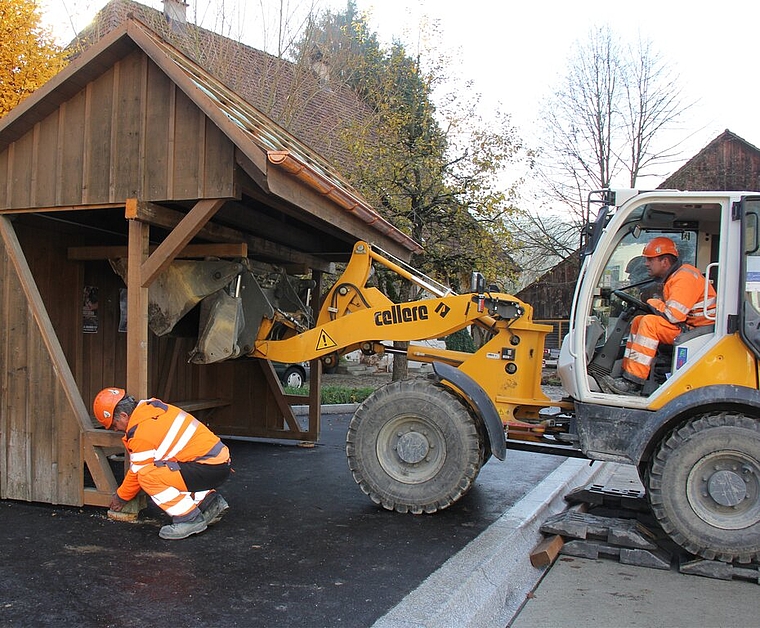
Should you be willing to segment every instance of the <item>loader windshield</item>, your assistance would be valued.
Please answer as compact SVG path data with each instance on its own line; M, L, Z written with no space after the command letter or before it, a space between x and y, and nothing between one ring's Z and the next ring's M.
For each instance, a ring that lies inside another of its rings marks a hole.
M613 290L623 290L644 301L654 295L659 289L657 282L650 277L641 254L645 245L654 238L664 236L674 240L679 251L679 257L683 262L694 265L696 260L697 232L691 230L675 231L671 230L635 229L624 236L609 256L598 281L596 293L598 297L593 300L591 315L596 317L605 326L612 324L609 317L615 318L620 305L612 294Z

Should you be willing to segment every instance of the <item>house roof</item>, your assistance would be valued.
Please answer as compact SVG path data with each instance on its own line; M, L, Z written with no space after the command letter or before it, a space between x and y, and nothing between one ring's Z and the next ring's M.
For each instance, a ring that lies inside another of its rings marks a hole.
M657 189L710 190L745 190L760 191L760 150L756 147L731 131L726 129L659 185Z
M82 91L87 85L137 48L143 51L229 139L241 153L236 162L250 177L249 186L258 188L258 201L286 203L291 215L301 210L313 212L308 226L313 227L316 216L327 229L342 231L346 242L358 239L377 240L395 253L404 256L421 249L419 245L385 220L346 182L329 162L259 111L141 22L131 19L83 52L65 69L22 103L0 121L0 152L27 133L64 103ZM318 201L310 204L300 190L304 185Z

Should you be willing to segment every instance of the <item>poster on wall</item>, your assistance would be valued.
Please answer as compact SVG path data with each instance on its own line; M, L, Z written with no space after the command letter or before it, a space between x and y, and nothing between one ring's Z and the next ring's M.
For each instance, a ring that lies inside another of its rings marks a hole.
M99 325L98 314L98 287L94 286L84 286L83 299L83 333L97 333Z
M120 313L119 320L118 331L122 333L127 333L127 288L121 288L119 292L119 301Z

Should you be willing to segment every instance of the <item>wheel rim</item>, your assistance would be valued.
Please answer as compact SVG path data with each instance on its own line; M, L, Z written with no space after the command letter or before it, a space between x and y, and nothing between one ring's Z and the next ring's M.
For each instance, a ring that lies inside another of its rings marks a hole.
M377 455L379 463L385 472L394 479L405 484L416 484L428 481L436 475L443 466L446 456L445 438L439 427L435 423L418 416L400 416L386 423L378 433L377 444Z
M746 528L760 521L760 464L755 458L738 451L720 451L704 457L692 468L687 479L687 498L696 515L710 525L726 530L737 530Z
M288 375L286 381L287 387L296 388L300 388L303 383L301 375L297 372L293 372Z

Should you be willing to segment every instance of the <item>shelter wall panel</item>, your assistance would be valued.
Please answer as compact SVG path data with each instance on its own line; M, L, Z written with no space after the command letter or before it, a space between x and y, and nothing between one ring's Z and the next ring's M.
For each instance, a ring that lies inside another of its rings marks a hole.
M56 408L54 449L55 459L51 469L55 497L53 503L75 505L84 504L83 484L84 480L84 471L82 447L82 435L76 418L68 402L64 390L53 381L51 387L53 394L53 403L52 407Z
M204 188L201 196L207 198L221 198L235 195L232 177L235 169L235 146L213 122L207 118L205 132L206 141L204 162L205 166L204 180Z
M96 331L82 334L83 348L82 352L84 365L82 380L79 384L86 403L90 402L98 391L107 386L117 385L124 386L126 379L126 333L119 331L121 290L125 288L122 280L115 274L107 262L89 262L85 265L84 278L85 285L98 287L98 326Z
M123 59L115 66L116 78L116 96L114 100L114 128L111 161L112 165L110 202L119 202L129 198L141 197L140 188L140 157L141 133L143 114L143 88L145 80L145 65L143 55L136 51Z
M3 323L3 343L6 356L2 402L2 422L0 430L7 434L3 468L4 474L3 491L0 497L29 501L31 497L31 466L32 436L27 405L29 394L27 386L29 359L27 344L31 314L25 302L22 288L14 272L12 264L7 264L6 269L6 297L3 302L4 311L0 313L0 319Z
M9 337L7 331L7 322L5 314L9 309L11 296L9 277L9 262L7 253L2 242L0 242L0 499L7 493L7 451L8 447L7 412L6 408L8 395L8 373L9 369L8 352Z
M13 161L12 168L12 178L10 194L10 201L12 206L19 207L28 207L32 205L32 185L34 142L33 133L29 132L13 144L12 157Z
M175 87L168 77L152 62L148 64L147 89L147 98L148 108L146 114L144 180L145 199L162 200L170 198L169 189L168 156L171 95Z
M243 358L204 367L203 378L198 388L203 398L222 398L230 400L230 405L217 410L204 420L216 433L236 436L270 438L289 438L296 433L286 431L282 414L273 393L269 390L263 370L264 362L260 360Z
M57 475L56 442L57 432L54 420L58 415L58 409L55 404L55 383L46 348L41 336L37 331L36 326L32 325L29 330L27 345L27 356L28 364L27 373L28 395L26 411L32 445L29 458L30 496L31 501L57 503L56 485Z
M205 140L205 122L203 114L197 107L181 90L176 90L173 170L173 194L175 199L195 199L199 197L201 174L200 168L202 151Z
M57 204L66 205L82 204L82 188L84 165L84 153L86 102L86 92L83 90L61 106L61 133L59 137L60 146L61 162L59 170Z
M9 205L9 156L7 148L6 150L0 152L0 208L7 208Z
M44 232L18 223L18 230L25 234L28 247L29 241L38 244L33 255L26 256L22 242L15 229L11 229L15 236L6 257L5 242L0 240L3 257L2 274L2 300L0 304L0 345L3 353L2 394L0 401L0 433L7 434L0 457L0 497L5 498L75 505L82 505L82 456L79 419L65 391L64 378L69 377L61 351L54 335L55 331L32 267L40 274L49 276L47 293L50 299L50 286L55 284L64 292L66 269L57 267L53 247L45 246L40 235ZM80 318L82 302L78 300ZM61 235L52 232L51 239Z
M15 222L15 231L40 294L65 356L73 371L75 359L79 352L78 346L81 342L83 294L80 263L67 261L67 247L79 245L82 241L82 237L74 234L63 234L56 229L56 223L49 223L49 229L45 223L33 225L20 220Z
M58 160L59 110L40 121L36 147L35 202L37 206L54 206L56 197L56 178L58 170Z
M86 136L87 141L84 172L83 197L83 202L106 202L109 198L110 185L111 157L111 129L113 117L114 93L114 72L113 67L88 85L87 94Z

